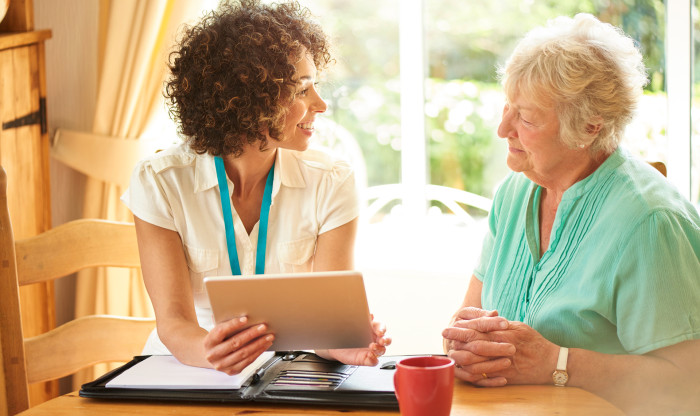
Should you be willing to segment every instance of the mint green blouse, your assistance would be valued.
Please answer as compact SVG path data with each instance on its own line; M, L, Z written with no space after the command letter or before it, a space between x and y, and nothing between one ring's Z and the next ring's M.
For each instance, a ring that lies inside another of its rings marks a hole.
M697 210L670 185L663 176L643 161L637 160L619 148L595 172L566 191L556 213L548 249L540 259L538 212L541 188L519 172L508 176L497 192L489 218L490 231L485 238L480 262L475 270L476 277L483 282L482 308L497 310L502 317L527 323L556 345L588 349L605 353L641 354L684 341L700 338L700 220Z

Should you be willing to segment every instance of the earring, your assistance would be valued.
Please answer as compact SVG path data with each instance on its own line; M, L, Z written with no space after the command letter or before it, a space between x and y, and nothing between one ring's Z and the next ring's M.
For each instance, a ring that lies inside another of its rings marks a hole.
M584 144L579 144L578 147L582 149L586 147L586 145Z

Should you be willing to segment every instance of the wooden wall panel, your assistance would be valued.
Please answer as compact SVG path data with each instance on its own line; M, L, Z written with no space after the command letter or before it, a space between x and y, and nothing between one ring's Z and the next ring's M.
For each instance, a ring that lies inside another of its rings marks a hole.
M42 132L40 123L25 126L4 128L0 130L0 162L7 172L8 182L8 204L16 238L24 238L37 234L51 227L50 214L50 191L48 160L48 135ZM42 36L35 36L40 42L25 42L21 45L0 50L0 121L6 123L40 110L40 101L45 95L43 60L44 47L41 41L51 35L46 33ZM20 303L22 311L24 337L40 334L55 326L55 317L53 283L26 286L20 289ZM55 396L58 392L57 381L30 386L30 400L33 405ZM14 35L0 34L5 44ZM32 34L14 36L26 38Z
M6 378L4 364L2 359L0 359L0 415L5 411L3 410L8 408L8 394L6 388L5 380ZM2 335L0 332L0 353L2 353Z

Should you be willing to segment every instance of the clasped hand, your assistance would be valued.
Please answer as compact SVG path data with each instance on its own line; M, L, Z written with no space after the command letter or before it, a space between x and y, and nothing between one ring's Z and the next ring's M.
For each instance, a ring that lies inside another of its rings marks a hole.
M472 307L464 307L457 313L453 325L443 331L448 356L455 360L455 376L476 385L494 387L510 384L545 384L551 382L551 377L559 347L547 340L531 327L521 322L510 321L498 315L497 311L489 311Z

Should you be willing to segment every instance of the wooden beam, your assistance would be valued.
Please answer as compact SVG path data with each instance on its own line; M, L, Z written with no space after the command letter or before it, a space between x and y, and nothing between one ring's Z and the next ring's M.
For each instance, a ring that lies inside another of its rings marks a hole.
M8 10L4 18L0 24L0 32L21 32L32 31L34 28L34 12L32 0L11 0Z

